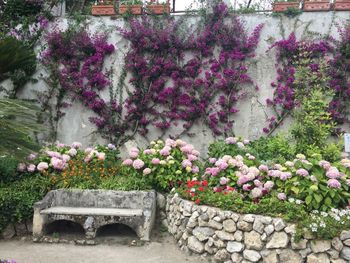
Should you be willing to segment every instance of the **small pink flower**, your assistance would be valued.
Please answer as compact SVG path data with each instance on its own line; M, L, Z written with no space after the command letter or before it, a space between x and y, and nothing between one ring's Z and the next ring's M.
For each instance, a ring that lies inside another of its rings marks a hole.
M326 173L326 175L328 178L335 179L340 177L341 176L339 170L335 167L330 167Z
M59 152L53 151L46 151L46 154L50 157L62 158L61 154Z
M176 141L175 141L171 139L166 139L165 144L166 145L172 147L176 147Z
M192 173L199 173L199 167L198 166L194 166L192 169Z
M82 144L79 142L73 142L71 146L73 148L77 149L82 147Z
M40 171L47 170L49 167L48 163L44 162L40 162L37 166L37 170Z
M341 187L341 183L336 179L329 179L327 182L328 187L333 188L339 188Z
M214 167L210 169L210 172L213 177L217 176L219 174L220 170L218 167Z
M244 184L242 188L244 191L250 191L252 187L251 186L250 184Z
M66 162L64 160L54 157L52 157L51 160L51 164L55 170L64 170L66 166Z
M192 161L190 162L198 160L198 157L192 154L189 154L187 157L189 161Z
M143 174L146 175L147 175L151 173L151 169L150 168L146 168L143 170Z
M191 161L190 161L187 159L186 159L182 161L182 165L184 168L188 167L192 167L192 165Z
M277 196L278 199L281 200L286 200L287 198L285 193L278 193Z
M218 160L216 158L209 158L209 163L213 164Z
M256 187L251 190L251 194L254 199L259 198L261 197L263 193L261 189L257 187Z
M251 155L249 155L248 158L250 160L255 160L256 159L255 156Z
M106 159L105 158L106 154L102 152L97 154L97 158L102 161Z
M172 149L168 146L166 146L162 149L161 149L159 153L163 156L169 156L170 154L170 150Z
M238 138L233 137L229 137L225 139L225 143L228 144L236 144L238 140L236 139Z
M152 154L152 153L151 149L146 149L142 152L146 155L148 155Z
M305 177L309 175L309 172L307 170L300 168L302 169L298 169L296 172L296 174L300 176Z
M62 155L62 159L64 162L68 162L71 158L69 155L65 154Z
M268 166L266 165L260 165L258 169L261 171L267 172L268 170Z
M263 185L264 184L260 181L256 179L253 181L253 182L256 187L262 187Z
M323 169L328 170L331 166L331 165L328 161L322 160L319 162L319 167L320 165Z
M33 154L31 154L26 158L30 161L34 160L37 156L38 155L31 153Z
M157 165L161 162L160 161L158 158L153 158L151 162L152 164Z
M127 159L123 161L122 165L129 166L131 166L133 164L133 160L129 159Z
M268 191L272 189L274 186L274 182L271 181L267 181L264 185L264 189L268 190Z
M220 159L216 161L215 166L216 166L221 170L225 170L228 166L228 165L224 160Z
M243 143L246 145L250 143L250 140L246 139L242 141L244 142Z
M134 151L130 151L129 153L129 157L133 159L137 158L139 153L139 152Z
M133 165L134 169L140 170L139 169L143 168L144 164L144 162L140 159L136 159L135 161L134 159Z
M112 150L116 150L116 146L113 144L109 143L107 146L108 149Z
M193 145L189 144L186 145L180 148L181 152L185 153L186 154L191 154L194 149Z
M194 155L198 157L200 154L200 152L196 150L192 150L192 155Z
M285 181L293 176L292 175L290 172L281 172L280 176L278 177L282 180Z
M92 152L93 150L93 148L89 147L87 148L86 148L84 152L86 153L84 154L88 154ZM75 148L74 146L73 148Z
M228 178L224 177L221 177L220 179L220 183L221 185L225 185L229 182Z
M17 171L22 172L26 171L27 168L25 163L19 163L17 167Z
M58 142L57 141L56 146L57 148L61 148L65 147L65 144Z
M72 157L76 156L77 154L77 150L75 148L71 148L68 152L68 154Z
M36 170L36 166L34 164L30 164L29 166L28 164L27 171L30 172L34 172Z

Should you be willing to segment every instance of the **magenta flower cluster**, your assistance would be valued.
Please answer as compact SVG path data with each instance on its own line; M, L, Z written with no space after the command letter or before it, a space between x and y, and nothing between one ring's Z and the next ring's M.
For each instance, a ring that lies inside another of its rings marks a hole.
M232 115L239 111L234 104L245 94L242 88L242 84L253 83L247 73L248 68L244 62L248 58L254 56L254 51L258 43L262 25L257 26L249 37L243 24L237 17L229 18L227 5L220 3L214 7L214 13L210 15L204 27L186 36L181 31L183 27L183 20L165 19L159 24L146 16L139 20L134 18L130 22L130 30L118 28L122 35L131 42L131 48L126 57L126 70L132 74L130 82L135 90L126 101L127 117L126 122L135 125L141 134L147 134L149 125L165 130L172 126L183 125L184 130L189 130L195 122L201 119L210 127L214 134L223 134L232 129L233 122ZM189 52L194 54L190 59L184 55ZM218 48L218 56L214 54L214 47Z

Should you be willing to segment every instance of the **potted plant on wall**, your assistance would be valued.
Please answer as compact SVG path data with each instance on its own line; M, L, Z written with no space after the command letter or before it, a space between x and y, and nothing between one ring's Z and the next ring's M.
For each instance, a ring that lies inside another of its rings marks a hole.
M169 14L170 12L170 5L169 0L152 0L149 2L147 2L146 8L149 13L152 14Z
M142 14L142 8L143 4L142 0L123 0L125 1L121 1L119 5L119 14L124 14L129 13L134 15L138 15Z
M339 11L350 11L350 0L336 0L334 4L334 10Z
M293 0L276 0L273 5L273 11L276 12L283 12L288 10L289 9L299 9L299 5L300 5L299 1Z
M305 1L304 2L304 6L303 10L306 11L329 11L331 8L331 4L329 0L307 0Z
M114 15L115 13L114 5L114 1L108 0L98 0L92 6L91 11L92 15L98 16L99 15Z

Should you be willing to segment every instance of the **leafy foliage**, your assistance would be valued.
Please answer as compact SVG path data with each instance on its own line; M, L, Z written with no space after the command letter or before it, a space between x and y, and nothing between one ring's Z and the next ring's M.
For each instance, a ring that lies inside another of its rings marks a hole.
M33 151L39 149L39 147L30 137L33 133L40 130L41 126L37 124L37 114L39 109L31 103L18 100L4 99L0 99L0 154L14 156L18 158L23 157Z

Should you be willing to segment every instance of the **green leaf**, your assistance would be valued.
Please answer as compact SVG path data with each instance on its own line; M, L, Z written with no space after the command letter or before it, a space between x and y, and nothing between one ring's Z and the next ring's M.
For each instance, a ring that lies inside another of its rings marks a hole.
M310 205L310 204L312 201L312 196L310 195L306 197L305 201L306 205Z

